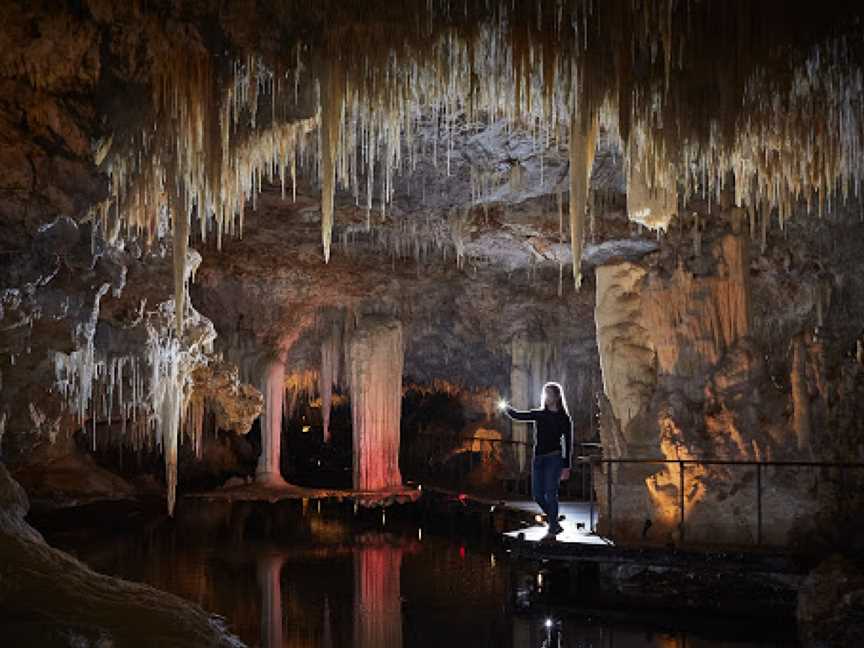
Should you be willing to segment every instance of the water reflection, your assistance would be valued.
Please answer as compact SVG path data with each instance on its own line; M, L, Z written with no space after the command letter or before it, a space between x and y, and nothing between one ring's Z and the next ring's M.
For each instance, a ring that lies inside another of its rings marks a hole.
M403 550L379 538L356 549L354 556L355 593L353 606L354 616L354 648L402 648L401 570Z
M257 568L258 581L261 603L261 622L260 626L261 644L264 648L280 648L284 645L283 636L283 621L281 575L282 568L285 560L282 556L265 553L259 557Z
M547 610L536 604L537 571L514 570L512 562L486 548L431 533L418 534L417 526L399 525L395 515L388 514L388 533L382 531L379 513L365 525L348 510L346 514L309 507L305 515L299 502L295 508L274 506L180 507L177 519L118 531L105 523L98 531L76 521L75 531L48 540L72 552L95 569L140 581L178 594L225 618L229 626L247 645L274 648L428 648L467 646L474 648L722 648L785 645L776 641L720 641L677 632L656 632L651 621L632 622L629 610L610 623L582 613ZM598 593L589 587L583 598L590 607L596 606ZM552 588L553 582L543 577L542 589ZM555 624L545 626L550 614ZM522 604L517 594L526 591Z
M403 648L402 631L401 565L404 548L392 544L392 540L382 536L366 536L360 538L360 545L353 549L354 589L352 602L353 644L354 648ZM263 648L300 648L306 646L319 645L323 648L334 648L334 631L332 625L329 597L325 596L321 613L320 644L308 641L312 638L303 629L302 625L292 625L285 629L286 611L300 605L306 612L310 606L301 599L283 603L283 571L289 556L275 553L273 547L259 555L257 566L257 581L261 600L260 643Z

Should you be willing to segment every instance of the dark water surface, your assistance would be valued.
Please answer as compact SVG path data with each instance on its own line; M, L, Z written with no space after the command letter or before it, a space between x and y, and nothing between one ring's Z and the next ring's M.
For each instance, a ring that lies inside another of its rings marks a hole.
M536 567L518 567L489 542L436 534L432 528L423 528L412 511L398 510L354 513L350 508L293 502L276 505L212 503L181 501L173 521L158 513L126 509L92 510L69 517L36 522L50 543L72 553L95 570L141 582L178 594L225 618L230 629L250 645L271 647L386 648L443 647L649 648L795 646L794 623L767 625L718 619L695 619L690 615L659 615L636 609L589 610L572 606L572 597L539 596L552 585L537 576Z

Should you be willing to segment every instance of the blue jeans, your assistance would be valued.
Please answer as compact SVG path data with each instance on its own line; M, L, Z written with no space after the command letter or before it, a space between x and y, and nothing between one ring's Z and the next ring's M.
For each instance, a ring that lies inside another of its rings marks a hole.
M558 524L558 513L559 509L558 498L558 490L563 464L562 456L557 453L534 457L532 469L532 492L534 499L546 515L550 528Z

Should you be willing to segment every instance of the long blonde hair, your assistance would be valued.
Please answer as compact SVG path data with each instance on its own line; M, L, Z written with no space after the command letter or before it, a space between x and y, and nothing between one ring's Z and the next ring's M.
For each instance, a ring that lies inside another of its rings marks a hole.
M569 417L569 412L563 390L562 386L556 382L548 382L544 384L543 391L541 395L541 402L543 409L549 409L546 400L546 389L551 390L557 396L558 402L558 407L560 411Z

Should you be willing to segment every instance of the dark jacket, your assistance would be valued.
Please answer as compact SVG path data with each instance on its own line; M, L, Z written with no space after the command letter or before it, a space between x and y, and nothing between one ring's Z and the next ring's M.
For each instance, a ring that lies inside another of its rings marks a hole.
M505 411L510 418L519 421L533 422L535 426L535 456L552 453L558 451L562 454L563 464L566 469L572 467L572 439L573 435L572 422L568 414L560 411L556 412L545 409L534 409L526 411L521 411L508 407Z

